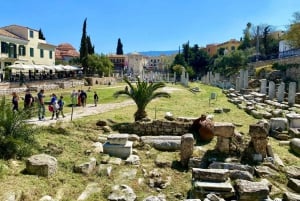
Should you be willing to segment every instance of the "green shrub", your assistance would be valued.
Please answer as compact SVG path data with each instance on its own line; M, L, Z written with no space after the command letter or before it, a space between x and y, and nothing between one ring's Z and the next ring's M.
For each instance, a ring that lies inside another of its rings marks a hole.
M25 110L17 112L12 111L10 104L6 103L5 97L3 97L0 103L0 157L5 159L14 158L21 158L30 155L32 151L37 145L37 144L34 138L35 128L34 126L27 123L26 120L28 117L29 113Z

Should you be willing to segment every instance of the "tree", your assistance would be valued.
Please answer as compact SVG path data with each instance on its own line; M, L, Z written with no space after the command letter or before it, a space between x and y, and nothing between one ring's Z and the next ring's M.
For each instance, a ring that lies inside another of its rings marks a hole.
M286 33L285 38L293 48L300 48L300 12L295 12L293 15L293 19L291 24L289 25Z
M87 66L88 52L87 36L86 29L86 24L87 18L86 17L83 24L82 33L80 48L79 53L80 51L80 56L81 66L82 64L84 74L86 74L88 65Z
M244 31L244 37L238 49L239 49L243 50L251 47L251 36L250 31L252 24L249 22L248 22L245 30Z
M2 99L0 102L0 144L0 157L5 159L14 158L21 158L25 156L29 156L34 148L37 148L37 144L34 138L34 133L36 132L36 128L24 121L30 117L30 113L26 110L21 111L17 112L12 111L10 105L6 103L5 97L2 97Z
M88 63L89 69L88 73L91 74L95 74L96 72L99 76L106 75L110 76L109 75L112 71L114 65L113 64L108 57L102 54L101 55L97 54L91 54L93 55L88 55Z
M44 40L46 40L46 38L45 38L41 29L39 29L39 39Z
M87 44L87 50L88 54L94 54L94 45L92 45L90 37L91 36L87 36L86 40Z
M120 38L118 40L116 52L117 55L123 55L123 45Z
M133 86L131 82L126 78L124 78L124 81L128 84L129 88L129 90L121 90L114 93L114 97L118 97L121 95L126 95L130 97L135 102L137 106L137 110L134 115L135 121L138 121L143 119L147 117L147 114L145 110L147 105L153 100L161 97L170 98L170 94L166 92L160 91L157 92L157 90L162 88L166 85L162 82L153 83L153 82L149 83L144 81L141 81L138 76L136 86Z

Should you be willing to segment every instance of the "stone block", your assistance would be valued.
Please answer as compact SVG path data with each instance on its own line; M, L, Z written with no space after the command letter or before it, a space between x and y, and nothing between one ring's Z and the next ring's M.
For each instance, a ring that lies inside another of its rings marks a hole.
M268 198L269 193L269 189L268 185L264 182L253 182L245 180L237 180L237 189L239 196L239 200L242 201L258 200L262 200Z
M132 146L133 142L131 141L127 141L126 144L122 145L118 144L111 144L108 142L107 142L103 145L103 149L104 153L109 154L111 156L118 157L124 159L128 158L131 155L132 151Z
M203 181L221 182L224 182L228 180L229 176L229 170L223 169L209 169L193 168L192 171L192 175L193 179Z
M215 122L214 125L214 135L228 138L233 136L234 132L234 130L235 126L231 123L223 122Z
M198 191L206 191L223 192L229 192L234 191L232 185L228 182L209 182L195 181L193 185L193 188Z
M283 118L278 117L274 118L271 118L270 121L271 130L275 130L279 128L283 130L287 130L288 125L288 121L287 118Z
M57 159L54 157L50 156L46 154L41 154L37 155L34 155L30 157L26 160L26 171L27 173L41 176L46 176L44 177L50 176L56 173L57 169Z
M289 178L289 180L287 186L293 190L297 193L300 193L300 180L298 179Z
M107 140L110 144L121 145L125 145L127 143L128 139L128 134L110 134L109 136L108 134Z

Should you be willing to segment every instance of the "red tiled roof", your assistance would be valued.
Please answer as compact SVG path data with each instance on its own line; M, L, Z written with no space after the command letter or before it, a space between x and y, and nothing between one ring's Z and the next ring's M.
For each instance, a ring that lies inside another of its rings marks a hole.
M63 59L63 57L79 57L80 54L76 50L71 44L67 43L61 43L63 44L59 44L56 48L55 55L56 59Z
M4 29L0 28L0 35L8 37L13 38L24 40L24 39L8 31Z

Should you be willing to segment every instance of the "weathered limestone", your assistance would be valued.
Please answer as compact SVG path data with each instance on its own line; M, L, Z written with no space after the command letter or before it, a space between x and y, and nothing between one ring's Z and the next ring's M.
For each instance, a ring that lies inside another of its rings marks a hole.
M230 151L231 144L232 140L232 138L234 135L234 125L231 123L230 123L219 122L214 124L214 135L217 136L217 143L215 148L222 153L229 153Z
M291 82L289 83L288 96L288 103L289 105L293 105L295 104L296 88L296 82Z
M136 195L131 187L130 187L126 185L116 185L112 187L112 190L109 196L108 195L108 200L111 201L122 200L131 201L135 201L136 199Z
M290 114L286 114L286 116L288 120L289 124L289 128L300 128L300 114L294 113L288 113Z
M112 156L125 159L131 155L132 153L132 146L133 142L132 141L128 141L128 134L112 134L108 136L108 141L103 144L103 152Z
M193 168L192 171L192 177L196 180L205 181L220 182L224 182L228 180L229 174L229 170L223 169L209 169Z
M267 90L267 80L265 79L261 79L260 82L261 82L260 89L260 93L265 94L266 94Z
M47 177L52 175L56 173L57 169L57 159L54 157L50 156L46 154L40 154L38 155L34 155L30 157L26 160L26 171L27 173L36 175L43 176Z
M87 175L92 173L96 166L96 162L97 162L95 158L91 157L89 161L78 165L75 165L74 168L73 167L75 173L82 173Z
M268 96L270 100L273 100L275 97L276 92L275 89L276 86L274 82L272 81L269 82L268 92Z
M288 201L296 201L300 200L300 194L293 193L289 192L285 192L283 195L283 200Z
M101 191L101 188L100 188L98 183L91 183L89 184L88 184L86 188L80 195L77 199L77 201L82 201L87 199L93 194Z
M260 154L262 157L262 159L266 157L267 157L267 153L268 135L268 131L265 125L261 123L257 123L259 124L253 124L249 126L249 135L251 136L251 140L255 153L253 154Z
M283 82L282 81L278 88L277 97L277 101L280 103L284 101L285 89L285 83Z
M181 138L181 142L180 153L181 158L180 160L183 167L187 167L188 165L189 160L193 153L194 145L194 139L193 134L189 133L188 134L184 134Z
M300 155L300 139L299 138L295 138L290 141L290 146L291 150L295 152L295 153Z
M287 118L283 118L277 117L275 118L271 118L270 121L270 126L271 128L269 129L274 130L281 128L279 129L283 130L287 130L288 125L288 121Z
M269 188L267 183L265 182L253 182L245 180L237 180L237 186L239 197L239 201L258 201L263 200L268 198L269 192Z
M213 169L223 169L234 170L247 171L253 175L254 173L254 168L252 166L239 164L231 163L215 162L214 162L210 164L208 168Z
M300 193L300 181L299 179L289 178L289 180L287 186L293 190L298 193Z

